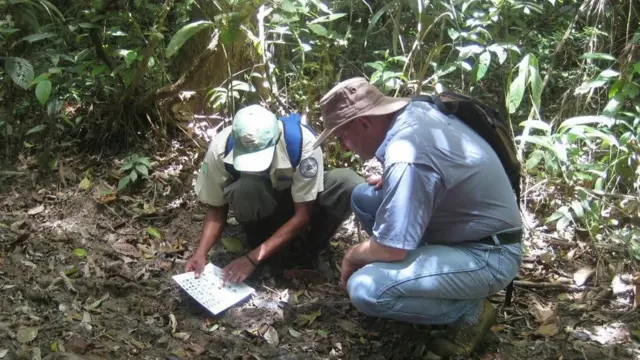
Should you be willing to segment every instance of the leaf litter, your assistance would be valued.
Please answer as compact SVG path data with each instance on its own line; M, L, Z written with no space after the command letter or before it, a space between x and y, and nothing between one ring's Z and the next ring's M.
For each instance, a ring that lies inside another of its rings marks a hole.
M65 354L67 359L102 358L126 358L130 359L214 357L275 359L296 356L303 358L354 358L367 357L391 359L415 358L416 354L428 359L438 359L429 350L429 338L441 330L363 316L354 309L338 283L311 269L290 269L280 277L266 272L249 284L258 290L253 299L214 317L182 292L171 280L171 276L183 271L185 263L197 245L201 224L193 215L202 211L193 198L182 200L188 206L170 207L175 199L160 195L152 203L133 193L124 199L96 166L96 172L53 192L30 188L27 183L1 188L0 226L0 358L14 358L16 353L31 359L51 359L54 354ZM516 290L513 306L502 307L503 293L491 298L501 317L472 359L606 358L612 354L621 359L637 357L640 338L640 319L634 308L638 302L638 269L625 264L623 273L612 273L608 281L596 281L595 275L614 266L596 267L597 257L586 247L563 250L534 237L529 247L519 279L527 282ZM243 234L231 214L221 242L213 249L209 260L222 266L247 250ZM342 253L357 241L356 227L350 219L334 238L330 263L338 263ZM564 286L527 288L529 283L539 284L552 283ZM20 233L28 233L30 238L15 242ZM67 167L65 171L80 174L85 170ZM139 211L130 211L129 204L137 204ZM142 216L146 213L161 218L157 220ZM547 344L546 351L539 344Z

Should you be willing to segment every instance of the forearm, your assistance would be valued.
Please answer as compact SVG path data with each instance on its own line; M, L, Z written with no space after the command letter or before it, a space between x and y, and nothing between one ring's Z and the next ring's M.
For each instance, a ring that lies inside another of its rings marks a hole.
M368 240L355 246L350 249L347 255L352 263L359 266L363 266L375 262L393 262L402 260L406 255L406 250L399 249L386 246L379 243L372 236Z
M258 263L263 261L277 252L297 235L301 233L308 225L310 221L310 217L309 214L296 214L284 224L267 240L248 254L253 261Z
M198 254L206 256L217 240L221 235L225 227L228 210L228 206L225 206L219 207L209 207L203 221L203 231L202 231L197 252Z

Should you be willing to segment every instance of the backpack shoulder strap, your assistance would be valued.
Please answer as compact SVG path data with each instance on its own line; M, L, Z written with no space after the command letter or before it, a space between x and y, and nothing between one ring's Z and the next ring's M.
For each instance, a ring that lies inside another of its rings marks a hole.
M412 97L412 101L418 101L430 103L436 106L439 111L446 115L450 115L454 113L451 109L447 107L438 95L424 95L420 94Z
M303 143L302 125L301 122L301 116L295 112L279 119L283 124L283 133L285 140L287 152L291 164L294 169L298 166L301 160Z
M229 132L226 142L225 147L224 155L225 157L230 153L233 148L234 141L234 137L232 132ZM230 173L233 179L236 180L239 178L240 174L234 167L233 164L229 164L225 162L224 164L226 171Z

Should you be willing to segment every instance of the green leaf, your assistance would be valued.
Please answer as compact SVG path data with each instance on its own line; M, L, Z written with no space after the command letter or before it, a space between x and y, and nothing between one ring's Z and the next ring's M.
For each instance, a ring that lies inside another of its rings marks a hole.
M459 51L459 55L458 59L460 60L464 60L468 58L469 56L482 53L484 49L482 46L475 44L471 44L473 45L469 45L461 47L456 47Z
M577 200L573 200L571 204L571 207L576 215L579 219L584 217L584 209L581 203Z
M137 160L137 162L144 165L148 168L150 169L151 167L151 165L149 161L149 158L145 157L139 157Z
M91 72L92 76L96 76L108 69L106 64L101 64L94 67Z
M231 237L223 237L221 240L223 244L224 247L229 251L233 253L242 253L246 250L245 249L244 243L240 239Z
M312 24L324 22L330 22L343 17L347 15L346 13L334 13L336 14L332 14L324 16L319 17L308 23Z
M254 86L253 85L243 81L237 80L233 80L231 86L232 90L248 92L256 92L256 90Z
M545 223L547 223L555 221L564 217L565 217L568 211L568 207L564 206L563 206L560 208L550 216L546 219Z
M292 2L288 0L284 0L280 8L284 11L287 12L291 13L295 13L297 10L295 6Z
M324 26L317 24L308 24L307 26L311 31L317 35L326 37L328 35L328 31L327 30Z
M28 35L20 39L14 43L14 45L22 41L26 41L30 43L57 36L57 34L53 33L39 33L41 34L36 34Z
M34 78L34 72L33 67L30 62L25 59L18 57L6 57L5 60L5 67L6 71L14 82L18 86L26 90Z
M40 82L39 82L37 86L36 85L35 93L38 100L43 106L48 100L51 92L52 84L50 80L44 80Z
M605 69L607 70L603 70L599 75L599 77L606 78L614 78L620 76L620 72L610 69Z
M47 125L41 124L32 128L26 132L25 136L28 135L39 132L45 129Z
M125 171L133 168L134 164L132 161L130 161L126 163L122 166L121 171Z
M611 126L616 122L613 118L607 116L595 115L589 116L579 116L570 118L564 121L558 126L558 130L566 128L571 128L578 125L593 124Z
M72 251L72 253L76 256L82 258L86 257L88 254L86 250L81 248L77 248Z
M538 166L544 155L543 151L538 150L534 150L531 154L529 158L526 162L526 170L529 170L534 168Z
M119 191L121 190L129 184L131 180L129 176L125 176L119 181L117 191Z
M519 72L519 74L515 80L511 84L509 90L507 102L507 106L510 114L514 113L520 105L522 101L526 84L526 72Z
M541 106L542 86L543 81L540 75L539 71L538 60L534 55L530 55L529 67L529 75L531 92L532 100L539 110Z
M49 77L52 75L49 73L43 73L39 75L33 80L31 82L29 85L30 86L36 85L44 80L49 79Z
M84 177L82 181L79 183L78 187L82 190L88 190L91 185L91 180L90 180L86 177Z
M477 70L476 77L476 81L478 81L482 79L485 75L490 65L491 59L491 54L489 51L485 51L480 55Z
M157 228L153 227L148 227L147 230L147 232L149 235L158 239L161 239L162 237L161 233L160 232Z
M501 46L497 44L492 44L487 48L488 50L493 52L497 55L499 64L503 64L507 57L507 52L504 47Z
M175 34L170 41L167 47L166 54L167 58L174 56L179 49L183 46L186 41L194 35L201 30L214 25L212 21L200 20L186 25L179 30Z
M380 9L374 14L367 28L364 38L364 43L366 47L368 35L369 36L373 30L373 29L381 17L389 8L395 4L395 2L391 1L389 2L388 2Z
M581 56L580 55L580 59L590 59L607 60L616 61L615 57L609 54L604 53L590 52L591 53L586 53Z
M137 171L143 175L148 175L148 169L145 165L139 164L135 167Z
M129 175L129 178L130 176L132 182L135 182L137 180L138 176L138 175L137 171L131 171Z
M527 127L536 129L544 131L546 133L550 133L551 131L551 126L543 121L539 120L526 120L520 123L521 128L522 127Z

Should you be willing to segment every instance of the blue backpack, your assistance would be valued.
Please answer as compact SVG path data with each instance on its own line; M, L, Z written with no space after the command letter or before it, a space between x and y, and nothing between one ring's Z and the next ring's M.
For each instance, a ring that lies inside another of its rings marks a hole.
M292 113L287 116L278 118L283 124L283 130L288 156L293 168L297 167L301 160L303 140L302 128L303 126L310 130L314 136L317 136L316 132L309 126L301 123L301 115L296 113ZM234 141L234 137L231 132L227 138L225 149L225 157L229 154L233 148ZM225 163L225 168L232 176L235 181L241 174L234 168L232 164Z

